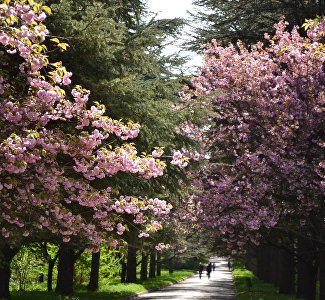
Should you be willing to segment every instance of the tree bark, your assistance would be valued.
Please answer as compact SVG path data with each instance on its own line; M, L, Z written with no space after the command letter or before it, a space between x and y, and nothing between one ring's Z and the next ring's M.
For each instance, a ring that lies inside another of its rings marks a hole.
M12 248L6 244L0 247L0 299L3 300L9 300L10 298L10 294L9 285L11 273L10 266L12 260L14 256L18 253L19 249L20 248Z
M293 253L284 249L279 249L279 291L280 293L289 294L294 294L295 292L295 268L294 257Z
M58 249L53 258L49 252L47 245L49 243L45 242L41 243L38 243L42 253L48 264L47 281L47 291L51 292L53 289L52 283L53 281L53 273L55 265L55 263L58 258L59 253L59 249Z
M315 300L316 292L317 265L317 261L315 255L315 251L316 251L315 247L312 242L307 239L303 238L298 238L297 253L298 257L297 266L297 296L309 300Z
M324 249L325 247L322 246L320 250L319 257L319 268L320 268L319 272L320 290L320 298L318 299L325 299L325 249Z
M156 276L156 254L154 251L150 256L150 263L149 274L149 278L155 278Z
M127 264L123 261L121 261L121 283L125 283L126 281L127 268Z
M98 290L99 282L99 277L100 259L100 253L99 251L95 253L92 253L91 267L90 278L89 283L87 288L91 291L95 291Z
M55 261L57 260L49 260L48 262L48 266L47 283L47 289L49 292L53 290L52 284L53 280L53 272L55 264Z
M168 258L168 266L169 274L172 274L173 273L175 264L174 263L174 259L172 256L169 260Z
M270 281L274 286L279 287L280 285L279 278L280 280L279 271L280 264L279 260L280 260L279 254L280 250L276 247L274 246L270 246L269 249L269 255L270 261L269 265Z
M136 248L131 244L128 245L127 265L126 278L126 282L131 283L135 283L136 281Z
M159 251L157 254L157 276L161 276L161 254Z
M75 262L74 252L72 247L64 243L60 245L59 253L58 272L56 291L58 293L66 296L70 296L73 295L73 287L74 265L74 260Z
M268 247L265 245L260 245L257 252L257 276L262 280L266 282L270 282L270 275L269 268L270 260Z
M148 276L148 255L146 253L142 253L141 269L140 274L140 279L143 280L147 280Z

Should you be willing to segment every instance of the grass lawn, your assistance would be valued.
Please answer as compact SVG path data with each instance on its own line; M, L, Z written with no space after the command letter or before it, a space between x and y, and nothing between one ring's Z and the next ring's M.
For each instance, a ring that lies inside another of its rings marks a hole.
M235 263L233 272L233 276L235 284L238 297L238 300L299 300L304 300L300 298L297 298L293 295L286 295L278 293L278 289L271 284L265 283L257 278L252 272L239 265L237 267ZM252 287L249 292L247 281L249 277L252 283Z
M49 293L45 291L35 290L20 292L12 292L12 300L61 300L65 299L78 300L116 300L142 292L176 282L185 278L193 274L193 271L185 270L174 271L173 274L169 274L167 270L163 270L161 276L153 279L149 279L143 282L123 284L119 283L119 279L114 279L109 281L101 280L98 292L88 292L85 287L80 287L75 289L75 296L69 298L60 296L54 293Z

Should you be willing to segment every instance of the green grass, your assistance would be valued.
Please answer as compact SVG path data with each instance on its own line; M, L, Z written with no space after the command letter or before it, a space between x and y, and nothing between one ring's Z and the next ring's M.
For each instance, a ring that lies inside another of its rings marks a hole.
M252 272L239 265L238 266L234 265L233 276L235 284L238 297L238 300L299 300L297 299L304 300L300 298L297 298L293 295L286 295L278 293L278 289L271 284L265 283L257 278ZM250 291L247 285L247 277L252 281L252 287Z
M115 279L107 281L102 280L100 283L100 289L96 292L88 292L84 286L76 288L75 295L70 298L60 296L54 293L49 293L45 291L34 290L23 292L12 292L12 300L61 300L65 299L82 300L115 300L134 295L140 292L145 292L151 289L174 283L187 277L193 274L193 271L185 270L174 271L174 274L169 274L167 270L163 270L161 276L153 279L149 279L143 282L139 281L138 283L121 284L118 279Z

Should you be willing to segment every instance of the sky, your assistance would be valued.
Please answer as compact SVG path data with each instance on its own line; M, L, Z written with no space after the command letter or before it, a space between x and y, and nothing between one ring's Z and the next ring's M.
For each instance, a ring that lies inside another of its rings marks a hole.
M192 0L148 0L148 6L149 10L157 14L157 19L164 18L185 18L189 17L188 11L194 11L194 7L192 4ZM194 53L186 51L182 51L183 55L189 56L191 58L187 64L186 63L186 68L190 68L190 71L194 71L197 67L203 63L201 57ZM166 53L173 53L179 49L176 44L167 47ZM182 39L186 39L186 29Z
M187 10L191 10L193 9L192 2L191 0L148 0L148 5L149 9L155 12L159 12L158 17L161 18L168 18L183 17L187 17Z

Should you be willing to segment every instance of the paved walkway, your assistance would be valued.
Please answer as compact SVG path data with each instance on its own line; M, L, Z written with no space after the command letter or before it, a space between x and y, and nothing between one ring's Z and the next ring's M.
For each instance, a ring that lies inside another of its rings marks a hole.
M136 299L159 300L185 300L189 299L202 300L236 300L235 290L231 274L228 270L226 259L214 257L209 260L215 263L216 266L215 271L212 271L210 279L207 278L206 272L204 272L200 280L198 274L197 274L181 282L164 288L158 291L150 292L146 294L139 295Z

